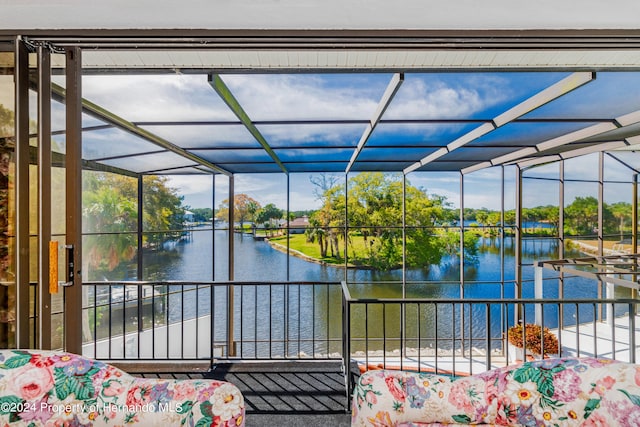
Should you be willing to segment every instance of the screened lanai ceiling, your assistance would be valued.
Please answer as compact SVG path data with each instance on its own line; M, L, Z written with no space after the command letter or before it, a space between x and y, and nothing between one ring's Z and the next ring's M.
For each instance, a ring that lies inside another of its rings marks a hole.
M122 68L118 73L94 71L83 76L83 157L89 167L105 167L140 174L276 173L385 171L390 172L437 171L459 171L466 173L493 166L517 163L528 166L603 150L632 149L640 142L640 72L634 70L596 71L535 71L411 70L389 72L358 69L354 72L323 70L224 72L192 69L187 74L173 69L160 73L137 72L132 68ZM55 139L63 146L63 104L53 107ZM63 79L55 79L54 92L60 102L64 99Z

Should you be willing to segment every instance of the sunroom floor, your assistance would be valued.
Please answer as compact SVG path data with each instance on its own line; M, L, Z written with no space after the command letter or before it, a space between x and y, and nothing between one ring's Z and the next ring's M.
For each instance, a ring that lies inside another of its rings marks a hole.
M346 409L345 379L339 362L321 361L277 361L273 362L244 362L215 364L211 370L204 372L196 370L192 372L132 372L133 375L149 378L173 378L178 379L201 378L225 380L237 386L244 395L246 407L246 426L250 427L267 425L312 427L319 426L350 426L350 415Z

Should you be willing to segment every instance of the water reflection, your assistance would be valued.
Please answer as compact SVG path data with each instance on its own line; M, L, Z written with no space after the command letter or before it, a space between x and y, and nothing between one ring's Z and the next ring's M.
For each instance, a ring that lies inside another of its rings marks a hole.
M342 300L340 287L323 285L265 286L234 286L235 339L239 341L239 352L242 357L271 357L304 354L328 355L340 353L342 332ZM486 337L492 338L491 348L499 348L506 319L513 319L513 307L463 304L395 304L385 305L372 303L353 307L351 329L354 351L368 351L398 349L403 332L409 347L451 350L473 347L486 347ZM406 297L437 301L444 299L459 300L512 298L514 294L515 260L515 243L512 237L489 237L480 239L476 262L465 262L465 286L460 286L460 262L457 256L445 257L440 265L407 269ZM353 298L402 298L402 270L383 271L348 269L309 262L274 249L266 242L254 240L251 236L235 234L235 280L242 282L338 282L346 279ZM173 251L143 254L145 280L195 282L226 281L228 277L228 232L223 230L213 231L209 229L196 229L191 234L191 238L178 244ZM169 323L214 313L214 342L225 343L226 337L228 291L226 287L215 287L212 299L210 286L183 286L169 285L166 306ZM532 265L536 260L558 258L558 240L547 238L523 239L523 263ZM597 288L592 281L574 277L565 291L565 298L597 298ZM593 307L565 309L564 322L570 324L593 315ZM533 298L533 267L524 265L523 270L523 296ZM548 306L544 311L547 326L556 326L559 317L558 307ZM545 287L545 298L558 298L557 280L551 280ZM533 306L526 310L526 318L533 319ZM545 277L554 279L554 272L545 271ZM166 316L157 316L156 321L167 322ZM577 252L568 252L565 256L579 256ZM365 336L371 338L367 342L357 339ZM490 325L489 335L486 329L487 321Z

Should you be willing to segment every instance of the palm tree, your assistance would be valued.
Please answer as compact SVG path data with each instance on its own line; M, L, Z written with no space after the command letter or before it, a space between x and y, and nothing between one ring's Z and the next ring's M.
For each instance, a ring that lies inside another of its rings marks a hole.
M622 241L624 238L624 230L625 220L627 217L631 217L631 205L627 203L623 202L619 202L611 205L610 207L613 215L618 222L618 226L620 234L620 240Z
M327 248L325 244L326 234L325 230L322 226L322 224L316 215L312 215L309 219L309 226L305 232L307 236L307 240L310 242L318 241L320 248L320 254L321 258L326 258Z

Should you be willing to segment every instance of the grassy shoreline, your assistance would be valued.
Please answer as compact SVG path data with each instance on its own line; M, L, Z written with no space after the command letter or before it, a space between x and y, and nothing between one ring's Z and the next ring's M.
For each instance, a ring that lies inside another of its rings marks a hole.
M345 268L344 252L340 252L340 258L328 256L322 258L318 242L308 242L305 234L291 234L289 244L291 254L298 257L314 263L341 268ZM273 248L285 253L287 252L287 235L265 239ZM365 250L365 244L363 239L352 242L349 246L350 251L356 251L356 253L363 253ZM361 264L347 263L346 268L369 269L374 269L370 265Z
M345 268L345 266L344 258L328 257L321 258L318 242L307 242L305 234L293 234L289 236L289 254L313 263L340 268ZM598 251L597 241L589 240L567 239L567 242L575 247L580 251L589 255L595 255ZM629 253L632 249L632 245L628 244L624 244L614 241L603 241L604 255L614 255L622 253ZM280 252L287 253L287 235L282 236L266 237L264 240L272 247ZM365 250L365 245L364 240L359 239L350 245L350 251L355 250L356 252ZM370 266L350 263L346 267L348 268L370 269Z
M344 259L340 264L336 258L331 258L332 262L328 262L324 260L319 258L315 258L297 249L295 249L291 244L287 252L286 240L286 236L282 237L272 238L266 238L265 241L273 248L281 252L289 254L313 263L340 268L345 268ZM276 240L282 240L286 241L284 245L275 241ZM347 268L354 268L357 266L351 265L347 265ZM318 252L319 255L319 249Z

